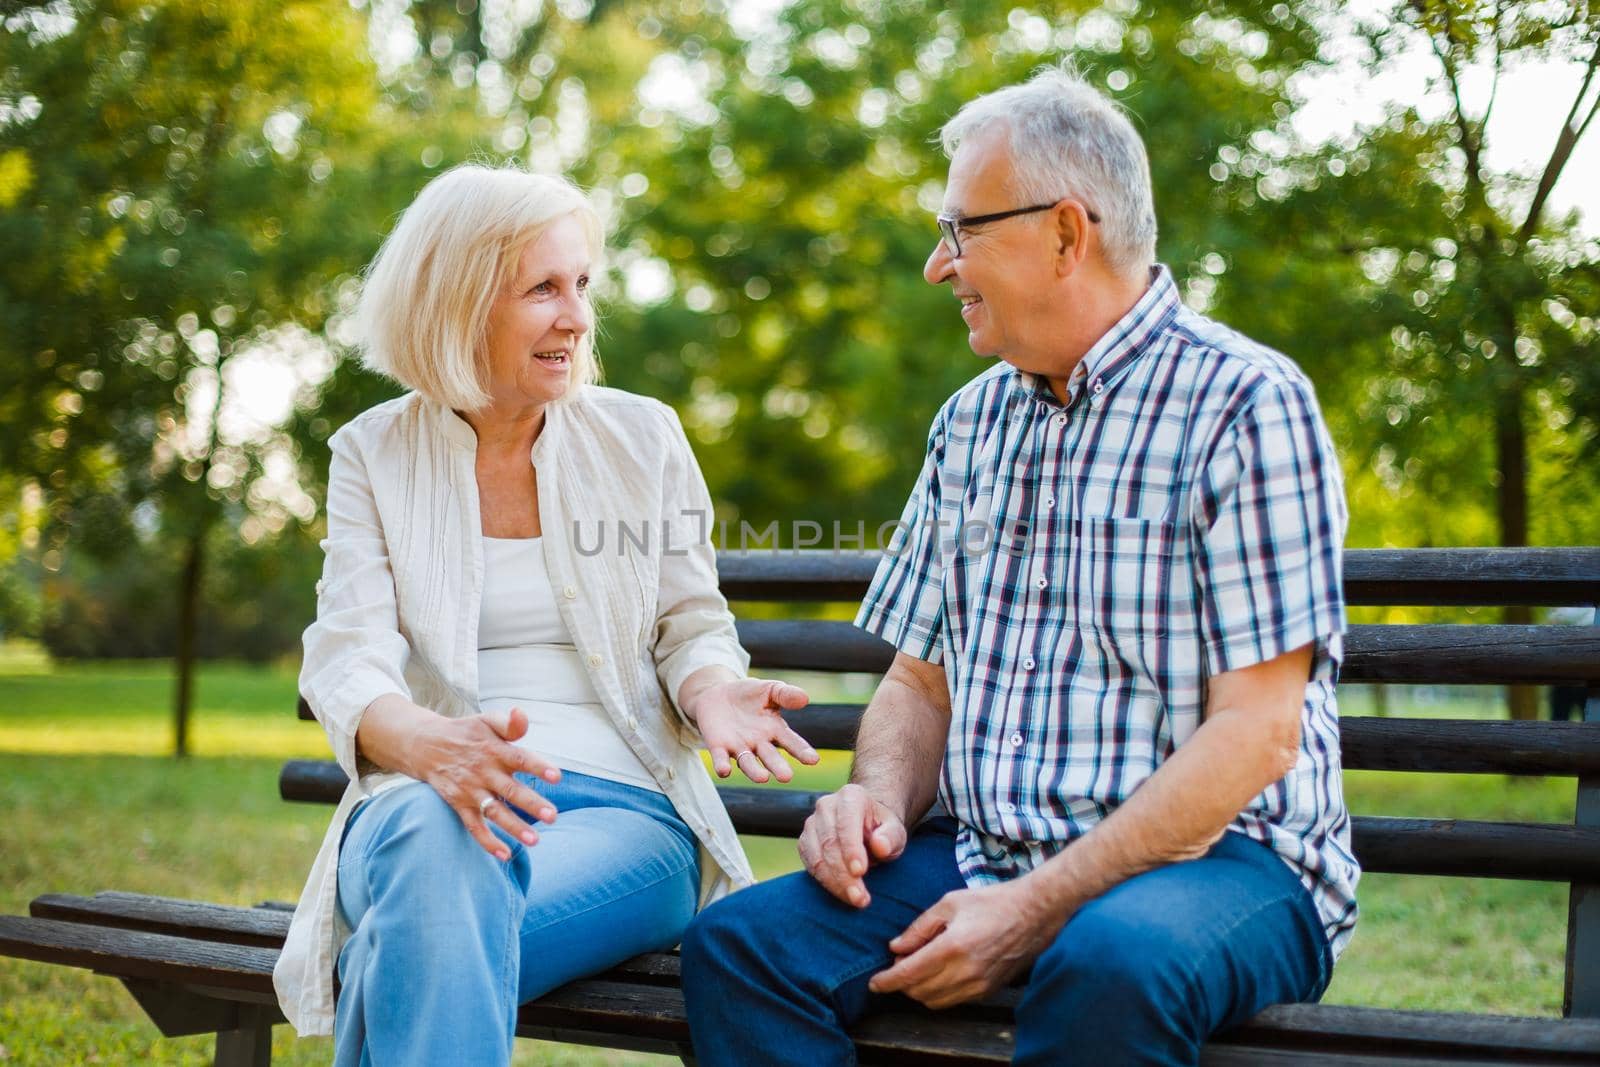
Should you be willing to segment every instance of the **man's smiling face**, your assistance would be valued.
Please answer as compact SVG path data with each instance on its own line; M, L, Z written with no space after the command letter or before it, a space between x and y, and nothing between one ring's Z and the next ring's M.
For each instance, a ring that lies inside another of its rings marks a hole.
M925 264L925 278L934 285L950 282L969 330L969 344L977 355L999 357L1025 371L1041 371L1040 357L1047 352L1051 322L1061 311L1051 292L1057 276L1053 268L1051 222L1053 212L1040 212L960 230L960 258L942 237ZM952 158L944 201L945 212L968 218L1022 207L1011 188L1012 167L1006 131L993 129L979 133L962 143Z

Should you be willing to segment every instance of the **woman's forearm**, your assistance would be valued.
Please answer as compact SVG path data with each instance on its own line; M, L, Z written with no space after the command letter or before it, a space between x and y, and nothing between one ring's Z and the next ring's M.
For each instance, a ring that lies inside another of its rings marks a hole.
M441 718L437 713L417 705L399 694L387 694L372 701L363 713L357 725L356 742L358 754L384 770L396 771L421 780L426 776L419 773L414 758L419 751L418 736L429 727L437 724Z

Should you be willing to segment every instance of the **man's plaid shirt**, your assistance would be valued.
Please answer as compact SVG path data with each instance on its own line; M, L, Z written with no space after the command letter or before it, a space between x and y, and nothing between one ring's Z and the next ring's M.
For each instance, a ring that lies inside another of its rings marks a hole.
M1342 796L1335 682L1342 653L1341 551L1347 520L1339 467L1308 379L1290 360L1182 306L1169 272L1157 267L1146 295L1089 352L1074 373L1064 407L1037 378L1001 363L975 379L944 404L931 429L926 463L856 621L912 656L945 665L954 709L940 785L941 801L961 824L956 858L969 885L1013 877L1045 861L1127 799L1201 724L1209 679L1314 642L1314 663L1303 706L1300 754L1293 771L1253 800L1229 829L1269 844L1310 888L1336 954L1354 929L1358 867L1349 848L1349 819Z

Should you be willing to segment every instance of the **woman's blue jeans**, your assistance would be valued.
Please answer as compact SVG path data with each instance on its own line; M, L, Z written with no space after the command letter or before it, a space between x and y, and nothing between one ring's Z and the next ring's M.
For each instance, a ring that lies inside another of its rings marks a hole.
M1015 1063L1084 1065L1088 1067L1196 1064L1205 1038L1275 1003L1315 1000L1326 986L1331 965L1324 933L1309 892L1274 851L1240 834L1227 832L1203 858L1162 867L1130 879L1081 908L1034 964L1016 1015ZM902 997L870 994L867 980L894 962L886 944L947 892L964 888L954 855L954 822L944 817L921 825L900 857L867 872L871 903L862 910L840 903L803 872L768 881L734 894L701 912L684 937L682 967L686 1004L696 1058L701 1067L755 1064L825 1067L856 1062L846 1029L867 1013L911 1004Z
M700 887L696 840L663 794L569 771L557 785L525 779L559 809L555 824L538 827L540 841L527 848L495 828L513 854L502 864L471 839L453 810L425 783L408 784L379 795L358 808L346 830L339 859L339 908L353 932L338 960L340 989L335 1026L335 1063L343 1067L510 1063L517 1006L575 978L595 973L639 953L676 945L694 912Z

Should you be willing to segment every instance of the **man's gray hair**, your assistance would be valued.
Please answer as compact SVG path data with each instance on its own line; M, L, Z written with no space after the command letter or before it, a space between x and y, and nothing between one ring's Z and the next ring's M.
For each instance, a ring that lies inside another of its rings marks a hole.
M1079 199L1100 217L1101 245L1109 266L1122 275L1139 276L1154 264L1157 230L1147 155L1142 140L1121 108L1067 66L1043 68L1025 83L1010 86L973 99L945 124L939 134L945 154L953 157L961 143L984 129L995 128L1006 132L1013 169L1012 193L1022 199L1016 206L1055 202L1068 197Z

